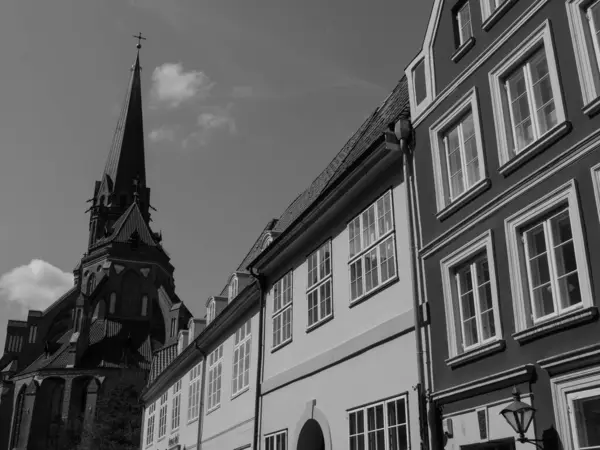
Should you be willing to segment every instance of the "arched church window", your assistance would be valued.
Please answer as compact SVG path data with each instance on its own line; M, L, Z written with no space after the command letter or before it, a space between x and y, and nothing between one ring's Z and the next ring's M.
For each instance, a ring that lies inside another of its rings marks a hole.
M78 309L75 316L76 317L75 319L74 330L75 332L79 332L81 329L82 310Z
M96 279L95 274L91 273L88 279L87 286L87 294L90 295L92 293L96 286Z
M15 413L16 411L13 427L11 439L11 444L10 448L18 448L19 444L21 430L21 426L23 415L24 410L25 392L25 386L23 386L20 391L17 398L16 406Z
M145 317L146 315L147 317L148 309L148 299L147 295L143 295L142 298L141 311L141 315Z
M117 293L113 292L110 294L109 313L114 314L116 309L116 294Z

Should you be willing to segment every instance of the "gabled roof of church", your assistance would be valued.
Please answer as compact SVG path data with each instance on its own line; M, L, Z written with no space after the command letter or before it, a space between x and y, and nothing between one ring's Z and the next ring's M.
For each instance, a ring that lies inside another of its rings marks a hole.
M114 135L109 154L101 181L102 185L108 183L112 185L110 190L114 192L133 190L133 180L139 177L140 186L146 186L143 121L142 108L141 77L141 70L138 52L132 71L128 89Z
M133 233L137 231L141 243L151 246L159 246L153 236L149 226L143 216L138 203L134 201L130 206L113 225L111 234L97 241L93 247L99 246L113 242L127 243Z

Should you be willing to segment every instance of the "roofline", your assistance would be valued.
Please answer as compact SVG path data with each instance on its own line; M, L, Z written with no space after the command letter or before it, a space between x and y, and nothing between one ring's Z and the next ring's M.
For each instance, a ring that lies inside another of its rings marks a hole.
M209 348L220 337L227 332L237 319L246 313L256 304L260 304L260 290L255 281L244 288L233 301L229 303L217 317L191 342L187 346L182 352L173 359L153 381L144 388L140 396L141 401L145 403L161 394L164 387L170 387L172 381L178 376L192 367L197 361L193 359L196 353L200 353L204 359Z

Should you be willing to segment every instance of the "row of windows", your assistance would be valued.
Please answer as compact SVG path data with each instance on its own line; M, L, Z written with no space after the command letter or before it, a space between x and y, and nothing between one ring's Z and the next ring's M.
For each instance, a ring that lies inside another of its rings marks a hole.
M394 279L397 275L396 263L394 225L391 191L388 191L352 220L348 223L349 247L349 255L348 266L351 304L360 300L378 288ZM308 317L307 322L308 330L333 316L332 241L328 241L307 257L308 276L306 296ZM273 299L272 338L273 349L292 341L293 291L293 274L291 270L273 285L272 292Z
M508 260L516 327L515 339L522 339L520 332L535 333L536 326L543 323L542 331L554 323L559 326L564 315L592 305L592 297L585 251L586 247L582 227L575 183L569 182L506 220ZM451 359L502 338L502 330L498 289L492 232L486 232L443 259L441 263Z
M23 338L24 337L20 336L9 335L7 341L7 343L6 348L8 352L18 352L21 350L23 342Z
M348 449L353 450L407 450L411 447L409 443L407 397L402 396L353 409L348 412ZM282 430L265 436L265 450L288 450L288 430Z
M232 396L239 395L249 387L251 348L251 320L249 319L236 332L234 338L234 352L232 366ZM221 399L223 354L223 343L207 357L207 411L209 412L219 407ZM188 391L188 422L197 419L200 412L201 362L190 371L190 381ZM173 394L171 408L171 431L178 429L180 424L182 385L181 378L172 386ZM158 423L158 439L164 437L167 431L167 411L168 391L161 396ZM148 415L146 433L146 445L150 445L154 440L155 415L157 401L148 406Z

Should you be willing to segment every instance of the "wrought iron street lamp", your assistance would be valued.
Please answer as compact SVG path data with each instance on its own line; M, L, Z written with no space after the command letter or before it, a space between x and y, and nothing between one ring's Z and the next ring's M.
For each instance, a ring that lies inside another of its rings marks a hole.
M539 440L535 439L530 439L525 436L535 416L536 410L530 405L525 403L520 400L520 393L516 387L514 387L512 395L513 395L514 401L502 410L500 413L517 434L518 435L517 440L522 443L531 443L541 448L541 444L538 444Z

